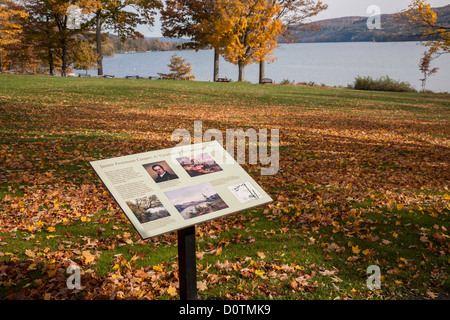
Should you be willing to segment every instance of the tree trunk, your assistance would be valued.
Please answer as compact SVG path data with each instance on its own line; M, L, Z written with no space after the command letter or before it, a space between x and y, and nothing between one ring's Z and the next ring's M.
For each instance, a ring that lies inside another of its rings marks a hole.
M213 81L216 82L218 81L219 75L219 55L216 49L214 49L214 68Z
M265 61L263 60L260 61L259 70L259 83L262 84L263 80L265 77Z
M53 55L51 51L51 48L48 48L48 57L49 69L49 73L52 77L54 74L54 68Z
M47 49L49 68L49 75L54 76L54 65L52 49L50 44L51 38L50 32L48 28L45 28L45 32L47 37ZM49 16L46 16L46 21L47 25L49 24L49 20L50 20Z
M67 29L67 16L65 16L60 29L60 32L62 32L61 46L62 50L62 59L61 72L61 76L64 77L66 76L67 62L67 36L68 38Z
M101 20L101 10L96 11L96 38L97 54L98 58L97 59L97 63L98 75L103 75L103 67L102 62L103 58L102 49L101 28L102 21Z
M67 47L66 40L65 38L62 42L62 61L61 72L61 76L64 77L66 76L67 62Z
M239 60L238 63L238 81L245 81L245 66L242 60Z

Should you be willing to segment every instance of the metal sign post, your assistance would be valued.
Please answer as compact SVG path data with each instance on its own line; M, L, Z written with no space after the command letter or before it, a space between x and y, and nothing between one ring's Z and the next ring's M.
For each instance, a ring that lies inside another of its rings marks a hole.
M195 240L195 226L191 226L177 231L178 241L178 254L179 274L179 278L180 300L197 300L197 288L196 265Z

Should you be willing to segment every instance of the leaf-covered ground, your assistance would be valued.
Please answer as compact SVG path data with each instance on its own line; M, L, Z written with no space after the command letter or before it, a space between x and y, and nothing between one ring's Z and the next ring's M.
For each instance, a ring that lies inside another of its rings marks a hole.
M174 129L185 128L193 132L194 121L203 120L203 130L248 128L280 130L280 169L275 176L261 176L260 164L243 166L276 201L265 207L254 209L200 225L196 227L198 284L199 296L204 299L437 299L450 297L449 263L450 157L450 96L446 94L425 94L366 92L342 89L289 86L262 86L249 84L105 79L68 79L48 77L0 75L0 299L178 299L178 277L176 232L142 242L89 165L89 161L176 146L170 137ZM67 268L74 263L81 268L81 290L67 288ZM367 286L367 267L377 265L381 273L381 289L372 291Z

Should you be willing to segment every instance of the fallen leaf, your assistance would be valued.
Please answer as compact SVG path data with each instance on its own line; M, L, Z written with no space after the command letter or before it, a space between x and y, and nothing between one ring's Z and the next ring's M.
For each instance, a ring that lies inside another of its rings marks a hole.
M31 258L35 258L36 257L35 253L31 250L30 249L26 249L25 252L25 254Z
M205 281L197 281L197 290L201 292L202 291L208 290L206 289L208 288Z
M95 262L96 257L97 256L93 255L88 251L84 251L83 250L82 255L84 258L84 262L85 264L89 264L93 262L94 260Z
M356 254L360 254L359 253L361 250L357 244L356 246L352 246L352 252Z
M167 288L167 293L171 296L173 297L177 295L177 289L174 287L170 285L168 289Z
M265 272L262 270L255 270L255 274L261 277L264 276Z

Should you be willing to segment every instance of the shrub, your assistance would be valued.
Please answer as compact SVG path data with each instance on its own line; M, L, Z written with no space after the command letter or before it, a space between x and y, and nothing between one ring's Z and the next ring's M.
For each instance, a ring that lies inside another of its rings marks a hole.
M354 84L349 86L357 90L364 90L381 91L404 92L417 92L409 82L404 82L391 79L387 76L378 78L379 79L374 79L371 77L363 77L357 76L355 80Z
M295 81L291 81L288 79L283 79L279 84L283 85L294 84L295 84Z
M186 61L187 60L180 57L176 54L173 54L170 60L169 69L173 72L167 74L163 73L158 73L158 74L162 79L177 80L191 80L195 79L195 75L191 75L191 64Z

